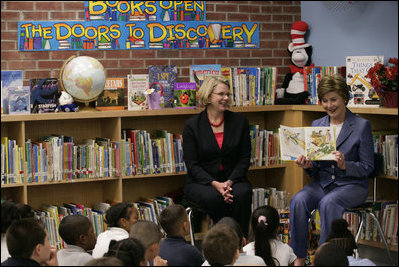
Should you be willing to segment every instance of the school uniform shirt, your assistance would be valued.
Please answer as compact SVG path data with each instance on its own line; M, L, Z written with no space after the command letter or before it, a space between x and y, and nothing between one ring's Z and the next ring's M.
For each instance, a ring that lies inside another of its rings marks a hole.
M1 236L1 262L5 261L6 260L10 257L11 257L8 251L8 248L6 242L6 235L2 233Z
M102 233L97 237L97 241L94 249L92 254L93 258L99 258L103 257L104 253L108 252L109 246L111 240L115 240L117 241L128 238L129 237L129 233L124 229L119 227L112 227Z
M264 261L261 257L253 255L247 255L247 253L245 252L241 252L238 258L233 265L234 266L266 266L265 262ZM209 262L207 261L206 261L201 265L204 266L210 266Z
M294 262L297 257L294 253L292 248L287 244L275 239L271 240L269 240L271 246L272 256L278 260L280 266L287 266L293 262ZM255 255L255 242L251 242L244 246L243 251L247 253L249 255Z
M1 263L1 266L39 266L41 265L37 262L33 260L29 259L20 259L9 257L8 259Z
M188 244L184 238L179 236L168 236L160 242L159 252L159 256L163 259L168 260L168 266L199 266L205 261L200 251L194 246Z
M72 245L67 245L67 248L59 250L57 253L57 257L59 266L82 266L86 264L89 261L93 259L93 257L82 248L78 246Z

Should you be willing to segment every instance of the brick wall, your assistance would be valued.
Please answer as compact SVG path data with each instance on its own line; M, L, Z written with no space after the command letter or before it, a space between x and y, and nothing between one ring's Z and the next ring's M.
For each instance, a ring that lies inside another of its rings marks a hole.
M19 52L17 48L18 40L18 21L27 21L32 20L45 21L50 20L57 21L84 20L84 1L55 1L51 2L33 1L1 1L1 70L24 70L24 85L28 85L30 78L39 78L58 77L61 66L66 59L73 55L81 56L85 55L97 58L106 69L108 77L124 77L128 74L136 74L147 73L148 65L161 65L172 64L177 65L179 70L178 79L182 82L189 82L189 64L220 64L224 66L279 66L279 80L278 85L280 85L284 76L289 70L290 59L287 47L291 40L290 31L292 23L301 18L300 1L206 1L207 21L253 21L260 22L260 49L192 50L136 50L104 51L45 51Z

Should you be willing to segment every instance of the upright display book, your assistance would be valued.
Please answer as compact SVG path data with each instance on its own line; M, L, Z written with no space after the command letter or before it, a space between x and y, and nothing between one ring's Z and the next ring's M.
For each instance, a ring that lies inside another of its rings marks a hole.
M194 82L197 84L198 88L202 85L204 79L208 76L220 76L222 75L221 66L220 64L210 64L208 65L190 65L190 82Z
M145 90L149 89L149 75L147 74L130 74L127 76L128 88L128 110L141 110L148 109L147 94L145 94Z
M378 62L382 64L384 63L384 56L347 56L346 59L346 81L350 88L350 99L348 105L350 107L379 107L380 101L376 92L376 91L370 83L370 79L365 77L369 69L374 66L375 63Z
M1 71L1 114L8 114L8 92L12 89L22 89L23 85L23 71Z
M301 155L305 155L308 159L317 161L322 160L332 160L336 157L331 153L336 150L336 140L335 127L332 126L328 127L289 127L280 125L279 132L280 139L281 159L284 160L295 160Z
M173 94L174 85L177 81L177 67L173 65L168 65L164 66L149 66L149 87L161 92L161 95L163 95L164 103L164 108L173 108L174 104L174 92Z
M30 114L30 87L28 86L24 86L20 89L16 88L11 88L8 93L9 114Z
M30 79L31 101L31 113L47 113L54 112L57 106L58 92L58 78L46 78L44 79Z
M125 78L107 78L105 84L104 90L99 96L96 101L96 109L101 110L124 110L124 101L126 89L125 84Z
M175 107L177 109L197 108L196 107L196 83L175 83L174 86Z

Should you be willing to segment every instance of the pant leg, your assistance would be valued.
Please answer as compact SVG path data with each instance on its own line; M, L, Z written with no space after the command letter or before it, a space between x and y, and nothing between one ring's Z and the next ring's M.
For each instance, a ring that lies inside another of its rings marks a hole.
M205 210L205 211L210 217L213 221L215 223L230 213L229 211L231 208L228 204L224 202L224 198L222 196L214 187L210 185L205 185L192 183L184 185L184 194L188 200L195 203Z
M290 236L291 238L290 245L297 257L302 258L306 257L307 249L308 223L310 216L312 211L317 208L320 200L325 194L322 188L317 182L312 182L308 184L291 199L290 206L290 214L289 218L290 224Z
M349 185L334 186L320 201L318 209L320 214L321 232L319 244L320 245L325 242L330 232L332 223L336 219L342 218L345 209L354 207L364 203L367 197L368 193L368 188L357 184L347 184Z
M248 237L249 223L251 214L252 194L252 187L250 183L246 181L247 182L240 182L236 183L232 186L233 202L231 205L232 209L231 215L240 225L243 233L246 238Z

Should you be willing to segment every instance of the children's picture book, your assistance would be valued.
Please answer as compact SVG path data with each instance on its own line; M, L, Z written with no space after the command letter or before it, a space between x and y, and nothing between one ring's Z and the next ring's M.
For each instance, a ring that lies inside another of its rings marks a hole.
M194 83L176 83L175 82L174 87L175 108L180 109L196 108L196 84Z
M155 91L160 92L163 97L164 104L163 108L173 108L174 104L174 92L173 94L174 85L177 81L177 68L175 65L157 66L154 65L149 67L149 88L155 89Z
M24 86L20 89L16 88L11 88L8 93L9 113L10 114L30 114L30 87L28 86Z
M197 88L199 88L202 84L204 79L208 76L220 76L222 75L221 66L220 64L211 64L207 65L190 65L190 82L194 82L197 84Z
M350 88L350 99L348 105L350 107L379 107L380 101L376 91L370 83L370 79L365 77L369 69L374 66L375 63L378 62L382 64L384 63L384 56L347 56L346 59L346 81Z
M57 106L58 90L58 78L46 78L44 79L31 79L30 81L31 99L30 103L31 109L31 113L45 113L54 112Z
M107 78L105 84L104 90L98 97L96 101L96 110L124 110L124 101L126 89L125 84L125 78Z
M8 92L12 89L22 89L23 85L23 71L1 71L1 114L8 114L8 106L9 108L8 101Z
M147 94L145 94L145 90L149 89L149 75L147 74L130 74L127 76L128 88L128 110L141 110L148 109Z
M305 155L308 159L317 161L322 160L332 160L336 157L331 153L336 150L336 144L335 127L289 127L281 125L279 129L281 158L283 160L295 160L301 155Z

